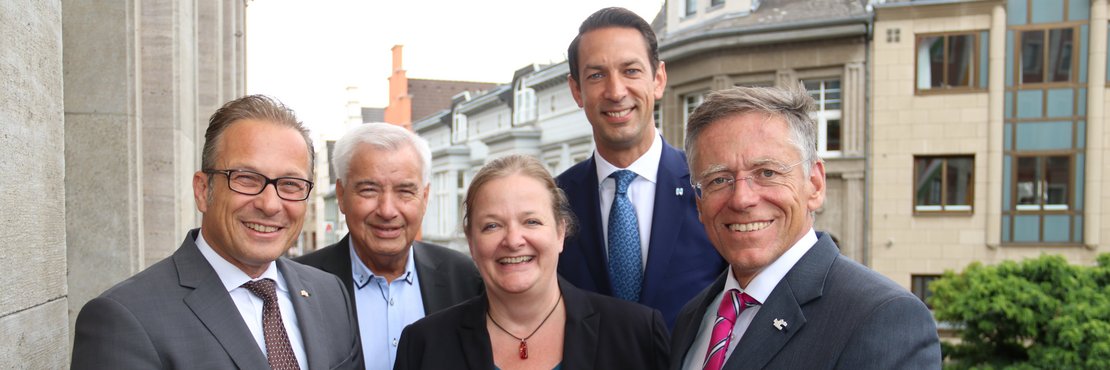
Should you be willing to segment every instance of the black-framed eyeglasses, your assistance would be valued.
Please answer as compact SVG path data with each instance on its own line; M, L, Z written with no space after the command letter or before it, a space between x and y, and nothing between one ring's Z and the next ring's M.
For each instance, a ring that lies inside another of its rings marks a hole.
M313 187L313 182L305 179L293 177L280 177L271 179L264 175L253 171L235 169L221 170L209 169L202 171L207 174L224 174L227 178L229 188L234 192L245 195L257 195L262 193L268 185L273 184L279 198L290 201L302 201L308 198Z

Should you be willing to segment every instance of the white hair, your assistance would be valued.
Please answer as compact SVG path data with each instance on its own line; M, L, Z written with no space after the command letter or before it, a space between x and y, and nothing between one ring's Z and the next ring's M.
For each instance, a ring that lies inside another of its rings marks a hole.
M350 160L359 144L367 144L376 149L394 151L410 146L418 153L421 167L422 183L427 186L430 182L431 172L431 152L428 142L414 133L396 125L385 123L367 123L358 126L348 132L336 143L332 159L336 170L336 178L341 179L347 178Z

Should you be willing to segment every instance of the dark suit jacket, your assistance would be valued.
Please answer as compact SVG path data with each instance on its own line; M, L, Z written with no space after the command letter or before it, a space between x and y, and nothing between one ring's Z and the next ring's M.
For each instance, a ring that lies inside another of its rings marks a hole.
M843 256L827 234L819 233L819 240L784 277L763 304L733 352L726 360L725 369L940 369L941 354L935 321L927 308L918 298L885 277ZM708 307L723 288L726 276L722 274L718 279L684 307L673 331L671 370L680 369L687 355L705 356L687 353L702 324L701 320ZM773 324L774 320L784 320L787 324L784 330L777 330Z
M699 291L712 283L727 265L708 240L704 227L698 219L694 195L684 153L664 142L658 170L653 217L646 266L641 287L640 303L661 311L669 328L673 325L680 308ZM579 288L607 295L613 295L608 272L601 215L595 157L591 157L559 175L556 181L566 194L579 223L579 232L566 239L559 261L558 270L560 275ZM676 195L676 189L681 189L681 195Z
M462 302L479 294L484 290L484 285L472 260L463 254L438 245L417 241L413 243L414 262L426 315L433 313ZM293 260L323 270L339 277L347 289L349 294L354 298L354 286L352 274L348 235L336 243ZM354 309L355 298L350 301Z
M189 369L262 369L270 366L220 279L194 243L200 229L193 229L174 254L108 290L85 305L77 318L72 360L72 369L149 369L166 368ZM349 298L338 279L321 271L281 258L276 265L286 281L305 346L308 367L314 369L361 369L364 365L354 312L349 309ZM308 297L298 294L302 290L309 293Z
M565 327L564 348L561 370L596 369L664 369L667 363L668 343L667 330L659 312L637 304L577 289L562 279L559 284L563 296L567 317ZM483 294L457 306L422 319L405 328L401 337L394 370L421 369L494 369L490 337L485 325L489 299Z

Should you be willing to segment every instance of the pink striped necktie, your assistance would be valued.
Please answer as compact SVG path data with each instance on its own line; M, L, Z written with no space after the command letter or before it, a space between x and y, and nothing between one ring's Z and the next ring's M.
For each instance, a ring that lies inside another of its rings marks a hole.
M730 289L725 294L718 308L717 317L714 323L710 344L707 350L703 370L721 370L725 361L727 351L731 341L731 334L737 318L741 312L748 307L761 304L746 293L741 293L736 289Z

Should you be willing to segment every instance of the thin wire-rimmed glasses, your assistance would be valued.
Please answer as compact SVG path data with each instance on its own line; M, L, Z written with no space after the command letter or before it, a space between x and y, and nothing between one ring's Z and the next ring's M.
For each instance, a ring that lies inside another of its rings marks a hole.
M726 171L719 171L709 174L704 181L692 183L696 196L700 199L733 193L730 191L721 191L727 189L735 189L736 180L744 180L754 190L782 185L788 181L787 175L791 172L793 168L808 161L804 159L790 165L782 165L772 162L766 164L751 171L751 175L740 177L733 173Z
M307 199L313 187L313 182L305 179L293 177L280 177L271 179L264 175L253 171L235 169L221 170L209 169L202 171L207 174L224 174L227 178L229 188L234 192L245 195L257 195L262 193L268 185L273 184L279 198L290 201L302 201Z

